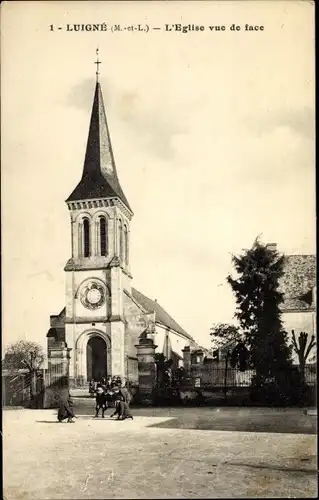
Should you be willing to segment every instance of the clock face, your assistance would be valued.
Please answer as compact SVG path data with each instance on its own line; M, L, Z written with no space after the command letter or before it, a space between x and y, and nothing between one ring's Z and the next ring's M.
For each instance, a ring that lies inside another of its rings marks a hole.
M86 298L90 304L95 305L101 300L101 293L97 288L93 288L89 290L88 290Z
M82 290L80 296L81 301L84 306L89 309L96 309L102 306L105 301L105 294L103 286L99 284L92 281L87 284Z

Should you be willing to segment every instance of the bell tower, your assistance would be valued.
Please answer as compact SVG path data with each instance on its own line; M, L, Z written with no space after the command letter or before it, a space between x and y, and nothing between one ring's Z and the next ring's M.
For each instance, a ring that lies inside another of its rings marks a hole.
M105 111L101 87L98 78L100 61L97 60L96 82L83 170L82 178L66 201L69 210L71 226L71 256L65 267L66 277L66 313L65 324L67 346L72 349L70 364L70 381L74 380L76 384L86 383L93 373L125 377L124 339L125 327L123 309L123 290L131 290L130 255L129 249L130 241L130 223L133 213L121 187L117 173ZM91 340L95 337L100 337L105 343L105 361L101 353L95 353L90 346L99 345ZM98 360L100 369L94 365Z

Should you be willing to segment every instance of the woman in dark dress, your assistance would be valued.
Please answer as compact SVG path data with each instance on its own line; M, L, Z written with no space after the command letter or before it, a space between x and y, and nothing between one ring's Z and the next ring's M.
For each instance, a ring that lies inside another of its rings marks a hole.
M60 404L57 417L59 422L61 422L66 419L68 419L66 423L74 423L73 418L76 418L73 411L71 407L72 403L70 395L66 396L61 396L60 399Z

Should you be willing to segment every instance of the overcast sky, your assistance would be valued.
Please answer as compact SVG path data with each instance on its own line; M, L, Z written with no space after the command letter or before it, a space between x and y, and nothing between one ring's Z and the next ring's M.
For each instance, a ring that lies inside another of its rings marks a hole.
M257 235L264 242L277 242L280 251L287 253L313 253L315 249L314 96L314 46L313 5L309 2L189 2L169 4L162 2L115 4L108 2L8 2L2 12L2 89L2 183L4 344L22 338L37 340L45 345L50 315L59 313L64 306L64 266L70 255L70 227L68 210L65 201L81 177L95 83L95 48L99 45L101 62L100 78L119 178L134 213L131 225L131 264L135 287L161 304L180 324L202 344L209 345L209 328L215 322L232 322L235 309L234 299L225 279L232 270L231 255L251 246ZM206 31L187 33L156 31L145 33L123 31L119 33L49 31L49 24L101 23L118 24L148 23L151 27L163 27L165 23L203 24ZM247 23L265 26L263 32L232 32L227 29L233 22L242 26ZM226 24L226 32L209 32L207 26Z

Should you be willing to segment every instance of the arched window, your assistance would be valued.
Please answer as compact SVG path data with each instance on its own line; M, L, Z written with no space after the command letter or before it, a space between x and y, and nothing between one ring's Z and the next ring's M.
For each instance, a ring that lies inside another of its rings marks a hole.
M125 264L128 265L129 261L129 252L128 235L128 230L126 225L124 225L124 244L125 260Z
M89 257L90 253L90 223L88 219L84 217L83 222L83 256L85 257Z
M100 252L101 256L106 256L108 252L108 226L105 217L101 216L99 220L100 226Z
M119 220L119 226L118 224L119 230L119 255L121 260L123 261L124 251L123 232L123 228L121 220Z

